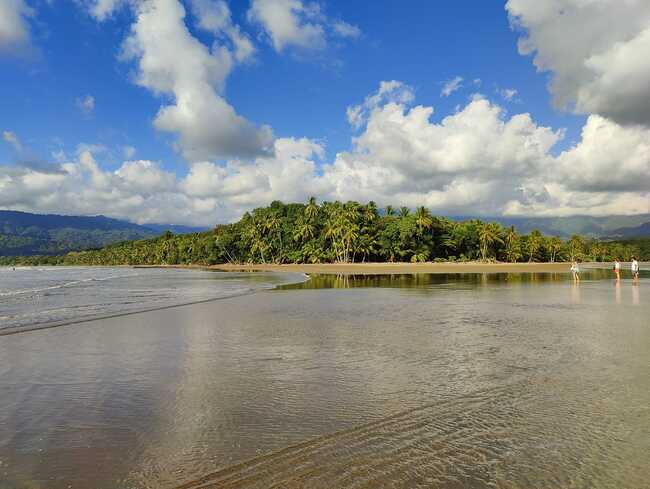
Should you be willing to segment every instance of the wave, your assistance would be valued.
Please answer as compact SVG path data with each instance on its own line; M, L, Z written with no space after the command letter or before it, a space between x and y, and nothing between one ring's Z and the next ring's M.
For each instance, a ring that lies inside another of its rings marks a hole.
M74 280L68 280L46 286L27 287L0 293L0 336L87 322L92 321L236 297L274 288L279 285L304 281L309 278L305 274L255 273L244 274L195 270L159 269L140 269L136 274L131 268L129 273L116 273L104 276L95 276ZM68 289L73 292L51 293ZM55 274L61 270L46 270Z

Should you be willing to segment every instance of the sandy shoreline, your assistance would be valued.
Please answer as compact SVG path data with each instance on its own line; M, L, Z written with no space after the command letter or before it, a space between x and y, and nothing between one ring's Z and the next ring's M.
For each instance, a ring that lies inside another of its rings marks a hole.
M168 266L172 268L198 268L232 272L242 271L259 272L293 272L311 274L354 274L365 275L431 273L568 273L570 264L566 263L485 263L472 262L468 263L359 263L337 264L247 264L243 265L229 264L211 265L213 266L174 265Z

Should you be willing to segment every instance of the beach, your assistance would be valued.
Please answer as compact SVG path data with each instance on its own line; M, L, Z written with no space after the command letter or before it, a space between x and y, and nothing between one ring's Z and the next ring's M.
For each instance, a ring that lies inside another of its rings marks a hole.
M568 272L570 263L494 263L472 262L462 263L458 262L422 263L386 263L332 263L310 264L221 264L198 267L209 269L225 271L249 271L284 272L314 274L342 274L375 275L391 274L432 273L555 273Z
M650 314L646 275L636 287L626 277L617 287L606 270L592 270L577 287L566 273L340 275L319 275L236 296L0 337L0 464L1 488L250 488L443 487L642 488L650 475L645 456L650 448L648 429L650 332L644 319Z

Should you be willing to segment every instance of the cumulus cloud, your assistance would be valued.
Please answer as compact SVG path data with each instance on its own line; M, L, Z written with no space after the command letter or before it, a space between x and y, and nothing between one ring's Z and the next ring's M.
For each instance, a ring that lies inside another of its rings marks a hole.
M550 88L558 107L573 109L579 113L598 114L607 117L620 124L642 124L650 127L650 17L650 3L646 0L602 0L596 1L574 0L551 0L543 2L536 0L508 0L506 7L514 27L525 32L519 43L519 50L521 54L534 56L534 63L539 71L548 71L552 74Z
M440 94L441 97L447 97L462 87L463 77L457 76L453 78L444 82L443 87Z
M22 165L0 166L0 207L26 211L89 215L101 213L142 223L153 222L181 223L208 225L235 220L245 211L277 199L292 201L304 201L312 194L321 195L327 192L317 174L316 160L322 158L324 150L321 145L306 139L281 138L274 142L275 148L273 156L260 157L250 161L232 160L223 165L207 162L198 162L191 164L189 173L183 178L164 170L158 162L144 160L126 161L115 171L102 170L92 147L81 147L75 160L62 162L55 173Z
M27 18L34 16L34 10L23 0L3 0L0 3L0 52L5 51L10 51L14 49L28 44L30 39L30 30Z
M286 47L291 45L307 49L322 49L326 44L325 29L321 23L323 19L318 3L304 3L300 0L253 0L248 15L249 21L259 24L267 35L276 51L281 52Z
M334 185L333 193L337 198L348 199L373 200L383 204L424 205L441 212L467 212L496 213L507 200L519 197L521 182L536 173L550 161L549 151L562 136L561 132L536 125L528 114L519 114L507 119L501 108L480 97L475 97L465 108L437 123L430 121L434 108L422 106L409 107L405 104L391 101L378 106L370 113L363 133L355 139L353 151L338 154L334 164L323 169L323 177Z
M83 97L76 100L76 106L82 113L86 117L90 117L95 109L95 98L91 95L87 95Z
M349 150L337 154L332 162L324 162L324 145L308 139L282 138L274 140L272 153L251 158L232 158L221 164L207 160L191 161L187 175L179 176L164 170L159 163L145 160L127 160L115 171L103 170L95 159L104 154L101 147L80 144L75 160L63 162L56 173L18 165L0 166L0 207L24 210L84 214L104 213L141 222L168 222L206 225L238 219L243 212L275 200L304 201L312 194L323 199L375 200L379 205L423 205L440 214L524 215L627 214L647 212L650 183L650 131L641 127L626 127L598 115L589 116L579 141L556 156L552 151L564 132L537 124L528 113L510 115L496 103L477 95L454 113L434 121L432 107L413 104L413 91L405 84L396 80L382 82L377 91L347 112L358 131Z
M358 129L365 124L372 113L383 105L390 102L401 104L409 104L414 98L414 93L411 87L399 81L394 80L390 81L381 81L378 91L366 97L363 103L358 105L348 107L346 113L348 121L354 129Z
M328 33L341 38L358 38L361 34L360 28L341 20L330 20L322 10L318 3L299 0L253 0L247 15L249 21L260 26L274 48L277 52L281 52L290 46L304 50L323 50L327 45Z
M227 3L223 0L191 0L192 11L197 20L197 24L200 29L210 32L216 36L221 37L225 35L232 42L236 59L240 62L250 58L256 50L248 36L241 32L240 27L232 22L231 13Z
M268 153L272 148L273 135L269 126L257 127L236 113L233 107L220 95L233 64L233 55L227 47L215 41L211 49L192 36L185 24L185 10L179 0L145 0L137 6L136 20L123 47L123 58L137 60L138 70L136 82L158 94L172 95L175 103L161 107L154 120L154 126L159 130L178 134L178 147L189 161L233 157L249 158ZM215 27L214 21L201 16L206 26Z
M559 156L558 161L561 172L561 180L568 188L584 191L621 191L650 191L650 130L639 126L633 127L624 127L598 115L591 115L582 130L582 137L579 143Z

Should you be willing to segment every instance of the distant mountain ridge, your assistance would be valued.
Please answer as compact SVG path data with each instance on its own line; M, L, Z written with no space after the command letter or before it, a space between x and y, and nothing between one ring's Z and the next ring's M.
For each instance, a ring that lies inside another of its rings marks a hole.
M615 238L631 238L646 237L650 237L650 222L647 222L638 226L630 228L620 228L613 231L609 234L610 237Z
M18 211L0 210L0 256L13 256L41 254L46 255L62 254L71 251L102 247L116 242L153 237L157 236L168 230L177 233L203 232L206 228L177 225L154 224L140 225L126 221L102 216L66 216L50 214L36 214Z
M497 222L506 227L514 226L520 234L528 234L534 229L540 230L543 234L559 236L566 239L575 233L586 237L609 237L650 236L650 214L641 214L630 216L618 215L598 217L588 216L546 217L488 217L456 216L451 219L456 220L480 219L484 221L492 221Z

